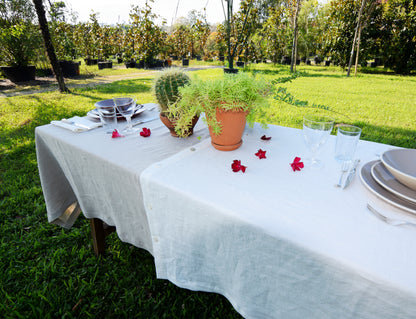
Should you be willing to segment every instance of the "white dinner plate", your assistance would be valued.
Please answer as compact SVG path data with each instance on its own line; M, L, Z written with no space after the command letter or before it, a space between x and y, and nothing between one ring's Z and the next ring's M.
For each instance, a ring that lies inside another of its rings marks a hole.
M392 205L405 211L416 215L416 205L412 203L389 192L376 182L371 173L371 169L373 165L380 161L372 161L365 164L360 171L360 178L365 187L376 196L381 199Z
M100 120L99 114L97 110L98 109L94 109L90 111L87 114L88 117L96 120ZM147 109L142 106L144 105L139 105L139 108L136 108L136 109L132 117L133 118L140 114L141 113ZM118 111L117 114L117 119L124 119L124 118Z
M416 191L412 190L401 183L386 169L382 162L378 161L372 166L371 171L372 177L382 186L387 190L395 194L396 195L416 204Z

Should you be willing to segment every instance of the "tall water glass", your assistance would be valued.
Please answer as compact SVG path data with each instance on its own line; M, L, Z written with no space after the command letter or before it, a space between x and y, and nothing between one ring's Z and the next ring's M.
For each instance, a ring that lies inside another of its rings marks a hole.
M303 120L303 130L304 140L307 147L311 153L311 157L304 160L306 165L312 168L321 168L323 165L322 161L316 158L316 156L320 148L324 145L331 133L334 123L334 119L326 115L311 114L305 116Z
M118 128L117 127L117 124L116 109L114 105L107 104L105 105L96 105L97 110L99 114L100 120L106 133L112 133L114 129Z
M121 115L125 118L127 122L127 126L122 132L125 134L130 134L136 131L132 126L131 119L131 118L135 111L136 105L136 101L134 98L130 97L115 97L114 99L113 97L114 104Z
M360 138L361 130L360 128L352 125L343 124L338 126L335 150L335 160L342 162L348 162L352 161L356 150L357 144Z

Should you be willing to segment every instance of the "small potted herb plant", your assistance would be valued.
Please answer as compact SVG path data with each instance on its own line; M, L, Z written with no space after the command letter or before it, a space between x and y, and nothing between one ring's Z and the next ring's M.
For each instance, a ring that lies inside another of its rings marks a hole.
M218 150L229 151L234 150L241 146L242 142L242 135L247 121L252 125L255 119L258 120L264 118L265 110L269 105L268 95L269 97L272 87L270 83L260 78L256 78L244 72L236 74L224 74L221 78L209 80L194 79L190 84L179 89L180 94L179 107L187 105L190 106L186 112L182 112L182 116L176 123L176 131L180 133L190 122L194 114L205 113L205 120L208 126L210 132L212 145Z
M192 116L189 124L184 126L182 130L177 132L175 129L176 122L181 117L183 113L189 114L189 106L185 104L179 105L179 88L186 86L190 83L190 78L182 69L176 68L165 68L154 79L153 91L156 98L161 109L160 118L161 120L170 131L172 136L177 137L186 137L193 134L193 128L196 124L199 118L196 113Z

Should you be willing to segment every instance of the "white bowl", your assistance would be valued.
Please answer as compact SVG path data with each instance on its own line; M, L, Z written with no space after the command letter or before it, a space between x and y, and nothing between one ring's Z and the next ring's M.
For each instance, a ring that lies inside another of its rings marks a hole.
M381 160L384 165L389 171L397 180L411 189L416 190L416 149L395 149L384 152L381 157Z

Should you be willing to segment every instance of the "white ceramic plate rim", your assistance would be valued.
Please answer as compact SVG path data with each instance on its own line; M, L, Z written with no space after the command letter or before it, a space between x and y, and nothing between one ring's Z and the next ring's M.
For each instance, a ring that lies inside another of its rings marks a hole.
M386 169L382 162L378 161L371 168L371 174L375 181L387 190L404 199L416 204L416 192L402 184ZM379 172L380 169L386 174L390 175L392 180L386 180Z
M392 149L394 150L389 150L383 153L380 158L382 162L388 170L390 170L393 175L397 174L396 179L398 175L401 178L398 180L403 179L402 183L406 183L408 187L410 183L412 185L416 183L416 177L405 172L400 169L395 165L391 162L387 156L388 153L401 152L413 152L416 150L410 149Z
M372 161L365 164L360 171L360 178L365 187L371 192L379 198L392 205L405 211L416 215L416 205L413 204L403 199L398 197L391 193L386 190L375 181L371 174L371 167L376 163L380 161Z

